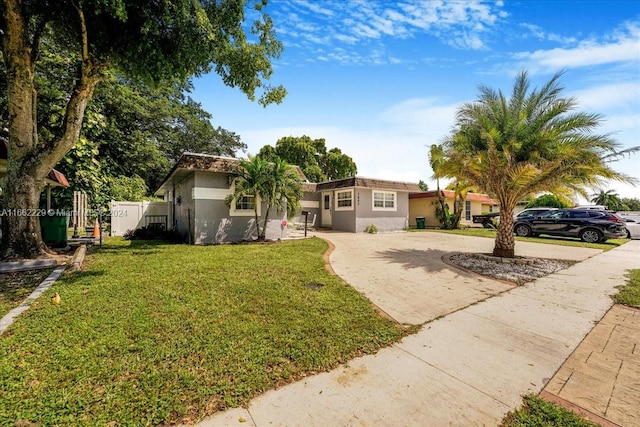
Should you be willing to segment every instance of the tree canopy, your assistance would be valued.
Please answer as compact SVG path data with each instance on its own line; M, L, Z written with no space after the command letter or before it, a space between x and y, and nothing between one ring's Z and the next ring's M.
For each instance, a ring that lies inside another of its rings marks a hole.
M79 140L86 107L98 85L112 73L127 79L161 87L165 84L184 83L191 77L210 72L216 72L226 85L238 88L252 100L257 99L263 105L280 102L287 92L280 86L273 87L267 83L272 74L271 59L279 57L283 46L274 36L271 19L264 11L267 1L260 1L251 6L246 5L244 0L207 1L173 0L86 0L79 2L68 0L49 2L30 0L1 0L0 5L0 50L6 70L6 92L9 122L9 155L4 197L5 208L12 210L36 210L39 194L47 174ZM40 233L39 217L13 216L2 222L3 228L0 257L22 256L31 257L41 254L45 249ZM47 96L47 88L39 84L40 76L55 71L58 81L64 83L64 102L56 107L58 113L39 118L37 106L41 98ZM66 66L51 69L38 66L45 56L43 46L47 43L54 47L51 51L67 59ZM60 124L54 133L47 135L38 128L45 120L58 120ZM245 23L248 10L255 19L250 26Z
M524 208L543 207L568 208L571 204L568 199L564 197L560 197L553 194L543 194L528 203Z
M532 194L548 191L558 194L586 193L588 188L596 186L604 179L632 181L631 178L612 169L606 159L620 147L609 135L599 135L595 131L602 121L601 115L576 111L576 99L562 96L563 87L559 84L561 73L555 75L539 89L531 89L528 74L522 71L516 78L510 97L487 86L480 86L480 95L476 101L465 104L458 109L455 130L444 141L440 176L453 178L473 186L500 201L502 213L493 253L497 256L514 257L515 243L513 235L513 211L518 201Z
M272 162L277 158L285 160L288 164L299 166L304 172L309 182L321 182L355 176L358 168L352 158L345 154L338 148L326 149L326 142L324 138L312 139L308 136L304 135L300 137L289 136L280 138L276 143L275 147L268 145L263 146L257 155Z

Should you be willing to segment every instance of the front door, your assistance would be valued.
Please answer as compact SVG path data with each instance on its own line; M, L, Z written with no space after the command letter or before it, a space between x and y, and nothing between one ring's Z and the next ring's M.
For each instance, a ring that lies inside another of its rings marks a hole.
M332 192L326 192L321 194L323 199L322 202L321 225L324 227L331 227L332 223L331 212Z

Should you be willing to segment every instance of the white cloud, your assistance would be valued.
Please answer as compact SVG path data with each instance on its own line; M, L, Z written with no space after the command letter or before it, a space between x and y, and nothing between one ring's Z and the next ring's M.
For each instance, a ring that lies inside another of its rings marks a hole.
M640 80L633 82L627 82L607 84L592 87L572 93L571 95L577 99L580 108L589 110L606 111L612 107L617 108L625 108L625 106L630 105L637 108L640 104ZM640 116L640 111L637 112Z
M571 48L555 48L547 50L538 50L531 52L521 52L514 55L514 59L520 63L520 68L525 68L535 72L546 72L569 68L586 67L592 67L598 65L625 62L640 62L640 51L638 47L639 32L637 24L627 23L612 35L600 41L594 40L584 40Z
M421 34L428 34L442 40L443 44L448 44L460 49L485 49L483 38L503 16L501 3L424 1L420 0L407 0L396 3L380 2L334 1L327 0L322 2L295 1L288 3L281 10L273 12L277 33L285 37L284 41L289 46L300 47L300 54L304 55L313 50L312 46L287 43L289 37L302 38L312 45L322 45L328 49L336 49L345 44L353 45L359 42L362 58L369 56L365 49L376 48L368 44L375 42L382 44L391 38L406 39ZM336 55L335 60L345 59L343 55ZM388 63L388 61L378 61L374 63ZM348 63L354 63L346 57Z

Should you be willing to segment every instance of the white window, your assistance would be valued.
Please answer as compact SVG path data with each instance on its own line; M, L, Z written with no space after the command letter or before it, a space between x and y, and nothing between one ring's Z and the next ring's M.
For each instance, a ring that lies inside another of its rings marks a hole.
M385 210L386 211L396 211L396 192L373 191L373 203L372 210L377 211Z
M465 201L465 220L471 220L471 201ZM491 213L491 210L490 211Z
M245 196L237 200L235 206L235 210L254 210L255 204L255 200L254 196Z
M230 212L230 216L254 216L255 214L256 199L253 195L248 195L234 201L234 202L231 206ZM258 204L258 214L260 217L260 207Z
M336 192L336 210L353 210L353 190L349 190L345 191L340 191Z

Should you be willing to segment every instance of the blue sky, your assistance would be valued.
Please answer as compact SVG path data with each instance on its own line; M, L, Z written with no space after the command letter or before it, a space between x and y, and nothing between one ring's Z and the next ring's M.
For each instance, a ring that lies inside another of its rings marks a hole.
M622 147L640 146L640 1L537 1L476 2L466 1L318 1L272 0L265 10L272 16L276 32L285 47L282 57L275 61L271 83L284 85L289 93L283 103L265 108L248 100L239 90L225 87L216 75L205 76L195 81L194 99L213 115L213 124L239 133L249 150L238 155L255 154L265 144L275 145L279 137L308 135L313 138L325 138L328 148L337 147L354 159L360 176L415 182L422 179L435 189L428 163L428 146L441 141L453 127L456 109L462 104L477 98L479 83L510 93L516 72L527 69L534 85L539 86L560 70L566 70L562 80L566 95L577 98L579 109L604 115L603 126L597 131L612 134ZM640 179L640 153L613 164L616 169ZM611 182L605 189L613 189L624 197L640 197L640 187Z

